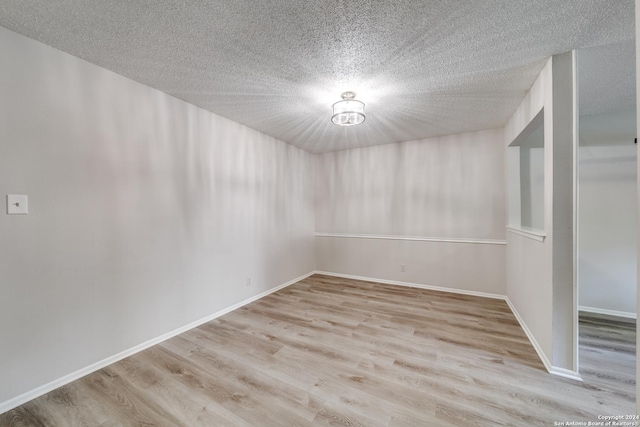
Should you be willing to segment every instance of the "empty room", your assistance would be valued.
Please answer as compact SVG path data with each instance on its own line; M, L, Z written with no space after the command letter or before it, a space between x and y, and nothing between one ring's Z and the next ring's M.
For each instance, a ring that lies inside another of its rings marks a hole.
M314 1L230 1L0 0L0 195L4 205L0 220L0 426L341 426L639 425L636 413L637 190L636 129L636 7L634 0Z

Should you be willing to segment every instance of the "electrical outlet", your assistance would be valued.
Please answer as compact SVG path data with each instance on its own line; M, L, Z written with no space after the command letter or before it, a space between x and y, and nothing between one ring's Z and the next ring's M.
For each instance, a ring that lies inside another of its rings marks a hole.
M247 278L246 282L246 286L249 287L251 286L251 278Z
M403 264L401 266L401 272L406 272L406 266L407 265Z

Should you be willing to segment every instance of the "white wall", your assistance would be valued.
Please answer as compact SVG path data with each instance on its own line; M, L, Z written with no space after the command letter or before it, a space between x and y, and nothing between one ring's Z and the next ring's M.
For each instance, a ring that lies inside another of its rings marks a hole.
M317 156L316 199L316 232L325 235L316 237L317 269L328 272L492 293L504 294L505 190L504 186L505 160L502 129L477 132L323 154ZM418 237L410 241L385 236ZM435 241L442 240L464 240L456 243ZM363 238L359 235L374 236L378 239ZM406 272L401 271L401 264L406 265Z
M632 316L636 313L637 227L637 175L636 171L637 147L633 142L636 132L636 111L580 117L579 221L579 305L588 309L605 310Z
M416 241L412 240L324 237L319 236L316 241L318 270L332 273L401 282L439 288L465 291L473 293L504 295L505 269L505 244ZM402 272L400 266L404 264L406 272Z
M310 154L37 42L0 28L0 195L28 194L30 215L18 216L0 215L0 405L21 394L190 323L314 270L314 161ZM252 287L245 286L250 276Z

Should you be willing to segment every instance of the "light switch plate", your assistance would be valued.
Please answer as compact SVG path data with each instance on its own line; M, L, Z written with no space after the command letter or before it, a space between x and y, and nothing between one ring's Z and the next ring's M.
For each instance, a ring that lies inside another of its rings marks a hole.
M28 214L28 195L7 195L7 214Z

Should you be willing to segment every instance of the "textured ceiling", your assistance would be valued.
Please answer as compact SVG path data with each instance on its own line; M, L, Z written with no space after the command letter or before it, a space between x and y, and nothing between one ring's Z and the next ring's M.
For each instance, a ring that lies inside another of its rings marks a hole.
M577 59L579 90L579 110L581 116L622 112L635 111L636 101L636 83L635 40L578 50Z
M576 48L616 43L634 39L634 0L483 0L417 1L335 0L331 1L207 0L0 0L0 25L40 41L311 152L323 152L504 126L549 56ZM366 105L367 121L358 127L343 128L330 124L331 106L345 90L353 90Z

